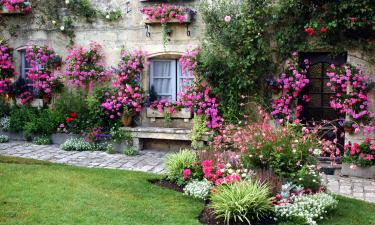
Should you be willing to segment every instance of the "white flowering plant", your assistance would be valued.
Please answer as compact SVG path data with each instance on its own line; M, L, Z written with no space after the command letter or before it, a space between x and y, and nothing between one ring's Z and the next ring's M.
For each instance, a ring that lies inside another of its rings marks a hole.
M322 192L312 195L293 196L291 199L293 202L281 203L278 205L274 205L275 217L275 221L292 221L298 224L317 225L317 221L323 219L326 214L330 211L334 210L338 206L338 201L331 195Z
M0 130L4 131L8 131L10 127L10 118L6 116L4 118L3 116L0 120Z
M193 180L188 183L184 188L184 194L197 198L205 200L209 197L210 191L211 188L213 184L209 181L205 179L201 180Z
M66 151L93 151L94 149L94 145L91 143L84 140L86 139L82 138L72 138L70 139L69 139L61 145L61 149L65 150Z

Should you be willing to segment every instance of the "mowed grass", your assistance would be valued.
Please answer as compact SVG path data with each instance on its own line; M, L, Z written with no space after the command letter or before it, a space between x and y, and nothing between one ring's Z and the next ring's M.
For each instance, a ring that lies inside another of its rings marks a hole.
M145 173L104 169L92 169L52 164L47 162L11 157L0 156L0 224L13 225L75 225L80 224L101 225L113 225L117 224L126 225L195 225L200 224L197 218L203 208L203 203L173 191L150 184L147 180L159 177L159 176ZM338 208L327 216L323 221L319 221L319 225L375 225L375 205L365 202L337 196L339 203ZM278 225L301 225L292 223L282 223Z
M0 156L0 224L16 225L69 225L85 224L90 225L102 224L107 225L117 224L126 225L160 224L181 225L191 225L200 224L197 218L203 208L203 202L190 198L179 193L150 184L148 180L159 176L145 173L105 169L92 169L52 164L39 161Z

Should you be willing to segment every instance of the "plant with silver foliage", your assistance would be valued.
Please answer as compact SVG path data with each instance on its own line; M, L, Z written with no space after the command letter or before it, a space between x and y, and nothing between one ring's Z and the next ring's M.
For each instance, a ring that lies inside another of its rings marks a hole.
M3 116L0 120L0 130L4 131L8 131L10 126L10 118L6 116L4 118Z
M61 145L61 149L65 150L66 151L90 151L94 150L94 145L84 140L84 138L72 138L70 139L69 139Z
M9 142L9 136L5 135L0 135L0 143L4 143Z
M184 194L195 197L196 198L202 199L204 200L208 198L212 184L211 182L205 179L204 180L198 181L199 180L194 180L188 183L184 188Z
M332 196L328 194L324 193L320 193L312 195L295 196L291 198L292 202L274 206L274 210L276 215L275 220L284 221L293 221L299 224L317 225L316 220L320 220L324 218L323 216L329 212L337 207L338 201Z

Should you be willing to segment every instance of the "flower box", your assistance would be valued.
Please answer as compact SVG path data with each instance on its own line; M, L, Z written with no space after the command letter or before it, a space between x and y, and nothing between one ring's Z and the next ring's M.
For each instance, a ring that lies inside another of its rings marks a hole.
M355 166L355 168L351 168L351 164L347 163L344 163L342 164L341 173L343 176L347 176L359 177L363 178L374 179L375 177L375 166L363 167Z
M192 21L193 17L191 12L185 12L184 14L185 20L184 18L184 22L181 23L178 19L174 18L171 19L166 22L168 24L190 24ZM144 21L145 19L145 24L150 25L161 24L161 23L160 19L158 19L148 20L145 16Z
M180 109L182 110L176 111L176 112L171 114L171 118L187 119L191 119L192 117L192 111L190 110L184 109ZM165 117L165 113L160 112L157 110L149 108L147 108L146 112L146 116L150 118L163 118Z
M15 14L26 14L30 11L31 7L31 5L29 1L25 1L23 4L22 2L23 6L21 6L26 8L22 9L14 10L11 11L4 6L0 6L0 14L6 14L10 15Z

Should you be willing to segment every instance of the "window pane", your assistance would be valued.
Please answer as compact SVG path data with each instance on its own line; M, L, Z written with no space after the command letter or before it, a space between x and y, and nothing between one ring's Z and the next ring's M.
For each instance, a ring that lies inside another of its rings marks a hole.
M318 64L311 66L308 72L309 74L309 78L319 78L321 77L322 69L322 64L318 63L320 64Z
M311 79L309 85L309 92L312 93L320 93L321 91L321 79Z
M175 100L176 92L176 67L175 60L154 60L151 65L151 69L150 73L151 77L150 83L154 88L155 91L160 98L164 98L172 100Z
M154 78L161 77L171 77L171 71L170 73L171 68L171 64L170 61L155 61L154 64Z
M321 107L321 95L319 94L312 94L310 95L311 99L309 103L309 107Z

